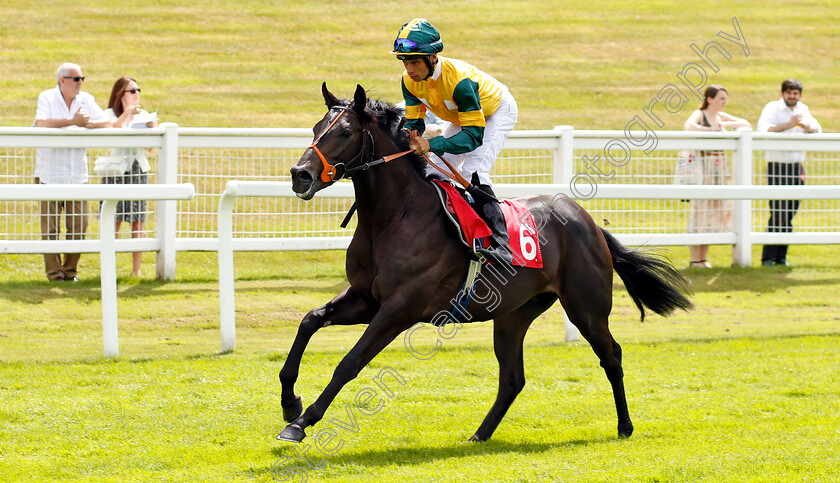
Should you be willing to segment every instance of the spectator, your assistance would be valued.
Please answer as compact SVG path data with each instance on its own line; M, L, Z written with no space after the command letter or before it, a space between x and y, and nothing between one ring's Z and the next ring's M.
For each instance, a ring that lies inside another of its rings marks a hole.
M57 70L58 87L42 92L39 96L34 126L41 127L76 129L108 127L112 124L104 118L104 112L96 103L93 96L80 90L85 79L81 67L72 63L63 63ZM85 148L39 148L36 153L35 168L35 184L85 184L88 180L88 169ZM88 203L83 201L41 201L40 206L42 240L59 240L61 215L63 211L65 223L65 238L69 240L84 240L88 222ZM77 270L80 254L56 254L44 254L46 274L50 281L78 281Z
M700 108L692 113L684 125L684 130L695 131L710 131L717 132L724 131L728 128L749 127L750 123L743 119L735 117L723 112L728 100L728 93L723 86L712 84L707 87L704 93L705 98ZM689 208L689 220L688 233L697 233L725 231L730 229L732 214L732 200L691 200ZM714 150L712 151L698 151L698 158L703 174L703 184L712 185L730 184L730 167L724 151ZM711 267L708 258L709 245L689 246L690 258L690 267Z
M782 98L770 102L764 107L758 122L758 131L765 132L794 133L817 133L822 132L821 126L811 114L807 106L800 101L803 85L799 80L787 79L781 85ZM805 185L805 172L803 164L806 154L802 151L766 151L768 185ZM799 208L800 200L770 200L770 217L768 223L768 232L793 232L792 220ZM788 245L764 245L762 253L762 266L789 265L787 258Z
M155 127L157 123L155 116L140 108L140 89L135 79L125 76L117 80L112 89L107 110L104 113L116 128L138 128ZM114 148L111 153L111 157L128 157L127 171L121 176L107 176L102 179L104 184L147 184L150 166L142 148ZM115 231L118 233L123 221L130 223L131 231L131 238L139 238L144 236L147 207L147 202L143 200L117 202ZM132 257L132 276L141 277L142 252L133 252Z
M516 102L505 85L466 62L437 55L444 48L439 31L427 19L415 18L401 27L395 40L393 54L402 61L405 68L402 76L401 87L406 106L407 127L410 133L410 147L417 154L432 152L439 157L448 152L451 163L480 190L493 196L492 184L489 173L507 138L517 122L518 110ZM497 202L487 197L475 196L477 213L485 220L492 231L490 248L477 250L496 262L512 263L504 217ZM424 117L427 110L431 110L436 116L451 123L441 135L427 140L421 137L425 129Z

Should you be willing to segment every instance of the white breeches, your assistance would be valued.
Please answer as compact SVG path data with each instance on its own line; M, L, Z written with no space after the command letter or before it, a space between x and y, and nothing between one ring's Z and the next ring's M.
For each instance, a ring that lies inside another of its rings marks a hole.
M481 185L491 185L490 172L508 137L518 120L518 108L515 100L511 94L506 91L496 112L487 118L482 145L470 152L461 154L455 154L445 153L444 158L457 169L469 182L474 172L478 174ZM445 137L450 137L460 132L461 127L452 123L441 133ZM434 153L430 153L429 159L443 169L448 171L446 167Z

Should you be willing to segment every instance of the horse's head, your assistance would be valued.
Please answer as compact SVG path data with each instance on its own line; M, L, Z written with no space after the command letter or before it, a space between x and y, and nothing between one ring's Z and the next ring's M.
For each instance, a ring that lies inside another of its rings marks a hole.
M352 102L342 101L329 92L324 82L322 92L328 111L324 117L313 128L314 140L291 170L292 184L293 190L300 199L309 200L318 192L344 177L346 170L352 164L361 163L366 151L373 149L369 133L364 127L374 119L365 109L367 104L365 89L358 85Z

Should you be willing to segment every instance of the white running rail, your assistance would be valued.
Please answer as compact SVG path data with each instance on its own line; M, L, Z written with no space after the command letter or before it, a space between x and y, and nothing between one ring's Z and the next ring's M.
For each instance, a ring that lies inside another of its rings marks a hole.
M114 357L119 355L118 336L117 286L116 270L115 239L115 218L117 203L124 200L189 200L195 196L195 188L193 184L122 185L45 184L33 185L21 184L4 186L0 193L0 201L102 201L100 232L100 240L88 242L98 246L96 250L100 252L101 272L101 292L103 339L103 351L105 357Z

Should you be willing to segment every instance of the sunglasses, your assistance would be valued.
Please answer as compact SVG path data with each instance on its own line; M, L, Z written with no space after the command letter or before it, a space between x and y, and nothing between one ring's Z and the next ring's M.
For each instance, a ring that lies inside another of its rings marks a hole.
M86 77L82 76L63 76L63 78L67 79L71 79L76 82L84 81Z
M130 93L135 94L133 93L138 93L142 90L139 88L135 88L137 89L126 89L125 91L126 93Z

